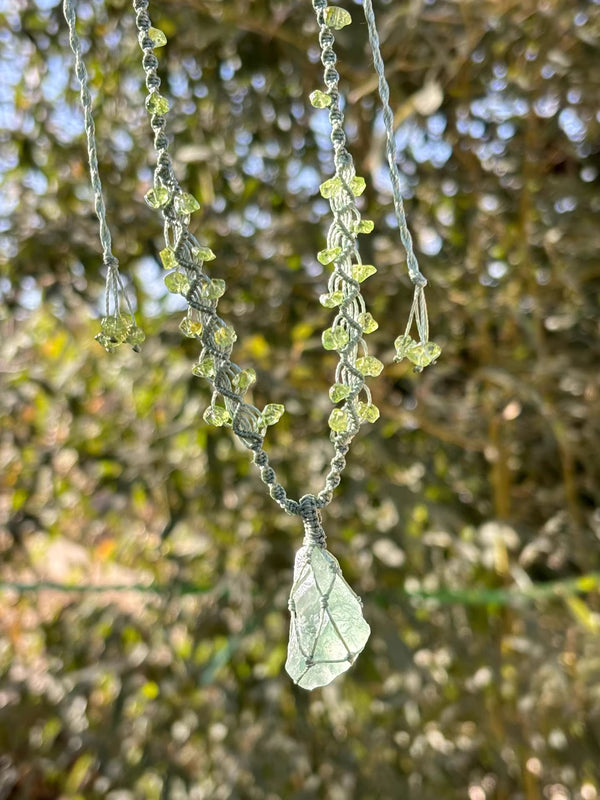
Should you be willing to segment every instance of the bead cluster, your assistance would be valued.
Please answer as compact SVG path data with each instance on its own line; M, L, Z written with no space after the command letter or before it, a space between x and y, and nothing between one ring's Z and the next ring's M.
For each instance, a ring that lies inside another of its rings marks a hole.
M356 241L357 235L373 232L374 224L371 220L362 220L355 201L366 189L365 179L356 175L352 158L347 149L338 87L339 75L335 67L337 59L333 46L335 41L333 32L351 23L352 19L349 12L339 7L327 6L325 0L312 0L320 29L321 61L324 68L325 92L319 89L312 92L309 98L313 107L328 110L331 127L331 139L334 151L335 175L320 184L320 196L329 201L333 217L327 238L327 246L317 254L317 259L322 265L332 267L327 293L321 295L320 302L325 308L338 309L333 324L322 333L322 343L325 350L338 352L340 359L329 395L333 404L343 404L333 409L328 420L334 442L348 441L354 436L362 422L374 422L379 416L379 410L372 403L369 389L365 384L365 378L380 374L384 364L369 354L363 336L376 330L378 325L371 313L366 311L359 285L376 272L376 267L362 263Z
M159 92L160 81L156 73L157 61L153 51L167 43L165 33L153 27L146 27L149 21L144 0L136 0L135 4L148 91L145 106L151 116L151 125L155 133L155 145L158 155L153 187L145 194L145 201L150 207L161 212L164 220L165 244L159 255L163 266L168 272L164 279L165 285L170 292L184 296L188 304L187 312L179 326L183 336L200 340L202 347L198 362L192 367L192 373L209 381L213 389L212 401L202 416L205 421L215 426L229 426L253 449L259 447L268 427L277 423L284 413L283 404L269 404L261 411L244 401L244 396L257 379L253 369L242 370L230 360L230 354L237 337L235 329L216 314L217 303L226 290L225 280L207 277L203 265L217 258L211 248L198 242L188 231L190 215L200 209L200 204L194 196L182 190L174 174L167 148L164 115L169 111L169 102Z

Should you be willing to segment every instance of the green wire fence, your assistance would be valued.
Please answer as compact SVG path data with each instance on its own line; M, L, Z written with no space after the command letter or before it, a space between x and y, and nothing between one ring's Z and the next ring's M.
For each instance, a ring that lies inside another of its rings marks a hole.
M431 601L446 605L455 604L472 606L487 605L509 606L542 600L567 598L583 594L600 592L600 572L592 572L578 577L532 584L524 587L510 587L490 588L486 587L458 588L443 587L435 590L427 590L419 588L399 588L397 593L409 598ZM164 596L201 595L213 591L215 587L200 586L185 582L174 582L167 585L158 583L146 584L71 584L45 580L37 582L27 582L0 580L0 591L11 591L23 594L44 591L53 591L72 594L101 594L131 592Z

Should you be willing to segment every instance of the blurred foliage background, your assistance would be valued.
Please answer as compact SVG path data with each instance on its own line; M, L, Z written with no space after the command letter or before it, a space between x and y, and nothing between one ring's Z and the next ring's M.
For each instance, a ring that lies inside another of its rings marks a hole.
M166 296L156 253L162 248L159 218L143 203L153 164L133 14L125 0L77 3L94 95L101 166L117 253L149 337L141 353L107 354L93 341L103 285L80 113L64 21L57 0L0 0L0 382L0 798L30 800L288 799L596 800L600 792L600 497L599 295L600 7L597 0L426 0L376 2L398 130L398 152L409 218L429 288L433 338L444 347L440 362L420 375L392 362L394 338L403 331L412 296L391 211L375 82L360 6L344 0L356 22L337 36L350 142L359 173L368 179L363 212L376 220L376 232L360 242L364 261L380 267L363 292L381 328L368 342L388 367L371 385L383 419L362 429L350 454L347 472L324 521L332 550L364 602L373 637L353 669L328 688L309 694L295 688L283 671L292 562L303 531L268 499L247 454L226 430L210 429L200 420L209 392L189 371L198 352L177 332L183 301ZM204 204L192 230L219 255L210 270L230 286L219 308L238 330L235 361L258 371L254 403L285 402L288 412L266 440L272 459L292 497L320 490L330 451L326 423L335 356L322 351L319 338L331 315L316 302L328 276L316 260L329 220L317 185L332 173L325 114L310 107L307 94L322 84L311 4L276 0L156 0L152 20L170 39L158 53L165 91L174 106L170 128L179 178ZM48 582L86 587L137 585L132 591L57 591Z

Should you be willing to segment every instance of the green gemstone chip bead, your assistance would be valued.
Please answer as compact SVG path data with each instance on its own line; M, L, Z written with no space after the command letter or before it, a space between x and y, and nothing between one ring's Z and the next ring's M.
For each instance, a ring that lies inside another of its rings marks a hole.
M356 360L356 367L364 376L377 377L383 371L383 363L378 359L372 356L366 356Z
M319 302L326 308L333 308L338 307L342 303L344 299L344 295L342 291L336 291L320 295Z
M320 193L324 199L329 199L340 194L343 190L343 182L336 176L325 181L319 186Z
M310 94L309 99L313 107L320 109L329 107L332 103L332 99L330 95L320 90L315 90Z
M371 423L376 422L380 415L379 409L373 403L358 402L357 407L357 414L359 418Z
M325 350L341 350L348 344L349 338L348 331L344 328L340 326L325 329L322 335L322 343Z
M197 246L192 248L192 256L198 261L210 261L215 260L216 256L212 249L206 246Z
M366 182L363 177L355 176L350 182L350 187L352 192L355 197L362 195L365 190L366 186Z
M350 395L351 391L351 387L344 384L339 383L335 383L330 387L329 392L329 397L332 403L336 403L346 399Z
M231 347L238 337L231 325L226 324L215 331L214 338L216 344L221 347Z
M373 332L378 329L379 325L370 312L363 312L358 316L358 321L364 333L369 334Z
M261 417L264 425L271 426L277 423L283 415L285 411L284 405L280 404L267 404L263 410Z
M377 272L377 269L373 265L359 264L355 264L357 265L352 265L351 270L352 277L358 282L362 282Z
M113 344L118 344L124 342L129 332L133 325L132 319L121 314L119 315L112 315L102 318L100 326L103 334L111 339Z
M145 194L144 198L148 206L154 209L161 209L168 205L171 197L170 191L165 187L159 186L150 190Z
M204 411L203 417L204 421L218 427L229 424L231 421L231 417L227 409L221 406L210 406Z
M397 337L394 343L396 354L394 361L400 361L407 357L413 348L417 346L417 342L408 335L404 334Z
M202 288L202 295L209 299L217 299L223 296L226 290L226 282L222 279L213 279Z
M134 324L128 333L126 338L126 342L133 347L138 347L144 342L146 337L144 332L142 328Z
M339 196L344 190L344 183L337 175L321 184L319 188L321 194L324 199L328 199ZM364 191L366 187L366 182L364 178L355 175L348 184L349 189L354 196L360 196Z
M334 408L329 417L328 424L332 431L340 433L348 431L349 419L348 413L338 408Z
M249 387L255 383L256 379L256 374L255 370L251 368L248 368L241 371L234 376L232 380L232 384L234 388L242 392L246 391Z
M335 30L339 30L352 23L352 18L349 12L343 8L332 6L328 6L324 11L324 19L327 26Z
M175 269L179 266L174 252L170 247L166 247L160 251L159 255L164 269L170 270L171 269Z
M175 271L165 276L164 281L165 285L169 292L173 293L186 294L189 290L190 286L187 278L182 272Z
M199 210L201 206L197 199L192 195L183 191L174 198L174 206L177 213L187 215Z
M112 338L101 332L96 334L94 338L108 353L113 353L120 342L117 342Z
M169 101L157 91L151 91L149 95L146 98L145 105L149 113L163 115L169 111Z
M441 354L442 350L440 346L430 340L425 346L425 352L426 356L430 359L429 363L434 363L438 359Z
M196 377L213 378L216 373L216 368L214 358L211 356L207 356L194 365L192 372Z
M163 31L154 27L150 27L147 32L147 33L151 40L154 48L165 46L167 44L167 40L166 36ZM142 35L140 33L140 38Z
M357 234L369 234L373 231L375 226L373 221L368 219L364 219L352 225L352 231Z
M342 247L333 247L331 248L327 248L321 251L317 255L317 259L322 265L326 266L332 263L342 252Z
M200 321L191 319L187 316L182 319L182 320L179 326L181 333L188 338L200 338L202 333L203 327Z
M441 353L441 348L434 342L421 343L419 342L414 345L407 353L409 359L416 367L423 368L428 366L438 358Z

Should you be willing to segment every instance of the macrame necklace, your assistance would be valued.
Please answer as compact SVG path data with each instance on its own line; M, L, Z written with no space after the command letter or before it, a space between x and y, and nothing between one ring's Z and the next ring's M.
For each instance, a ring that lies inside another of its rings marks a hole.
M328 6L326 0L312 0L318 27L325 90L316 90L309 96L313 108L328 110L336 174L321 184L319 193L330 202L332 217L325 248L316 255L320 263L331 268L327 293L319 297L322 305L335 311L334 323L321 335L324 349L338 351L339 361L329 395L334 406L329 418L330 437L334 450L324 487L318 494L306 494L297 501L289 498L276 476L263 447L267 427L278 422L285 410L281 404L269 404L261 411L243 399L256 378L253 368L242 369L230 359L236 334L232 326L217 315L218 300L225 293L225 281L209 276L205 265L216 257L211 249L199 243L189 230L190 215L201 207L196 199L180 187L174 171L165 130L169 102L159 91L158 61L153 51L167 43L165 35L150 24L147 0L133 0L147 90L146 105L154 138L156 161L153 186L144 197L148 205L163 215L165 246L160 253L168 291L184 296L189 308L179 327L185 336L200 340L201 353L191 372L207 380L213 393L203 419L210 424L229 427L250 451L271 496L286 513L301 517L306 535L296 555L289 604L291 619L286 670L297 685L309 690L329 683L352 664L368 640L370 629L363 617L361 600L346 582L336 559L327 549L320 511L331 502L334 490L339 484L351 442L363 422L373 423L380 417L364 379L380 375L384 365L369 353L363 337L379 327L366 308L360 290L362 282L377 270L361 262L356 236L373 231L373 221L362 219L355 200L365 190L365 179L356 175L353 160L346 146L333 33L352 22L349 12L338 6ZM99 172L91 98L76 25L74 0L63 0L83 108L91 178L106 273L106 306L97 340L110 352L124 342L138 349L145 337L135 319L120 276L118 260L113 254ZM406 251L408 272L415 289L406 331L395 340L396 360L409 359L417 372L437 359L441 348L430 340L424 291L427 281L420 272L405 219L398 168L395 161L394 122L371 0L362 0L379 85L395 211L401 240ZM418 338L410 336L415 322Z

